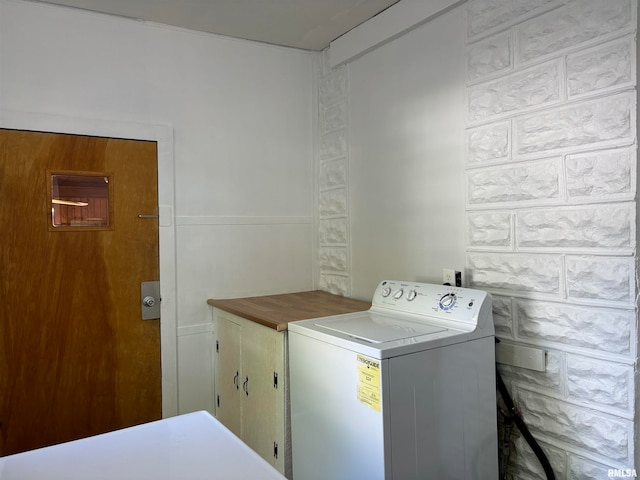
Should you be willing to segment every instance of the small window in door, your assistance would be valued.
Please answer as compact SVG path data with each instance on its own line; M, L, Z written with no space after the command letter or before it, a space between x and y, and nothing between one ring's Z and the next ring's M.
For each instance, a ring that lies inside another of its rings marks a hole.
M111 229L112 223L112 175L104 173L84 172L48 172L49 180L48 184L51 213L50 230L70 230L81 229L100 230Z

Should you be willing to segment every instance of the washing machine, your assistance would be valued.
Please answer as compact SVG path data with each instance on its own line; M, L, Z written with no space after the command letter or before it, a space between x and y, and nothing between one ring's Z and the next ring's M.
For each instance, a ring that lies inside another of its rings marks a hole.
M370 310L293 322L288 325L293 480L373 480L377 479L496 480L498 473L494 329L491 294L478 290L414 282L385 280L376 287Z

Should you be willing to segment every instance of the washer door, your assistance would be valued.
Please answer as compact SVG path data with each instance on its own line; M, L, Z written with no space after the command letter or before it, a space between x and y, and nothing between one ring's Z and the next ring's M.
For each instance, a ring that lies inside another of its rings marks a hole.
M319 321L314 324L318 327L343 334L372 343L382 343L441 332L447 330L446 328L384 315L368 312L364 312L361 314L339 319Z

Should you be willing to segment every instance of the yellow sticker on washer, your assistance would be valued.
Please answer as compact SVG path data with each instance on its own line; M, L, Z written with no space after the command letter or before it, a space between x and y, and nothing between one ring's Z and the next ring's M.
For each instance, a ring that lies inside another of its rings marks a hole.
M379 360L369 358L362 355L357 355L358 382L357 393L358 400L362 403L379 412L381 411L380 362Z

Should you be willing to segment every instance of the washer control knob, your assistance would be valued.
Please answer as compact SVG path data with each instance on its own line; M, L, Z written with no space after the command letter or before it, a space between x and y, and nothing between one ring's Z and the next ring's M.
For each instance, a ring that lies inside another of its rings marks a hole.
M394 295L394 299L400 299L403 295L404 292L403 289L399 289Z
M382 291L381 293L382 297L388 297L391 293L391 288L389 287L385 287Z
M410 290L407 296L407 301L412 301L416 298L417 294L416 290Z
M447 293L440 298L439 302L439 306L441 309L446 311L451 309L455 306L457 298L455 294L453 293Z

